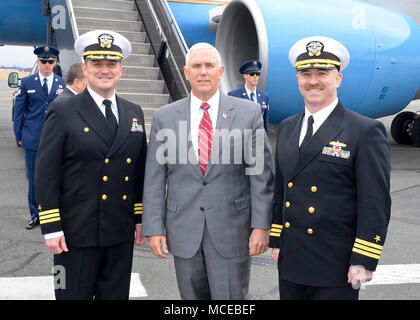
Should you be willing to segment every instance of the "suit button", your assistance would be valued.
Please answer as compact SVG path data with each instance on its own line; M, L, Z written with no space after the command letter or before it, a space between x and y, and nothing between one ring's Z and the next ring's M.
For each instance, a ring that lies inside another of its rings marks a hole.
M107 199L107 195L105 194L102 195L102 200L106 200Z
M293 183L291 182L288 183L288 188L292 188L293 187Z
M124 180L127 182L129 181L129 177L127 175Z
M106 163L104 164L108 164L110 162L109 158L106 158L104 162Z
M122 199L125 200L127 199L127 196L125 195L123 195Z
M287 209L288 208L289 208L291 204L289 201L286 201L285 205Z
M290 223L288 222L286 222L284 226L287 228L291 227L290 226Z
M307 229L307 233L310 235L312 235L314 233L313 229L309 229L311 228Z
M308 210L308 212L312 214L315 213L315 208L313 207L309 207Z
M131 158L127 158L126 161L129 165L132 161Z
M108 181L108 177L107 176L103 176L103 180L104 182Z
M317 193L317 187L316 186L312 186L311 189L311 191L315 193L316 191Z
M207 185L208 183L205 179L203 182L203 185Z
M200 207L200 210L203 211L204 211L204 207Z

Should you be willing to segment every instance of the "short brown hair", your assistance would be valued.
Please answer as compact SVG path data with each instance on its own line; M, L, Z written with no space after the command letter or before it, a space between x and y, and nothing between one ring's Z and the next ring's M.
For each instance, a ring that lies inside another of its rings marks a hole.
M71 85L72 85L75 79L83 80L84 78L84 74L81 67L81 63L74 63L68 70L66 76L66 84Z

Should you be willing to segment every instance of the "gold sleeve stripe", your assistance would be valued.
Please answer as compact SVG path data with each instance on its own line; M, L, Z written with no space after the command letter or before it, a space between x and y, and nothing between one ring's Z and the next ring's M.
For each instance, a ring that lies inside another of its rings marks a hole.
M383 246L381 245L379 245L375 243L370 242L357 238L356 237L355 243L357 243L371 247L377 249L382 250Z
M136 211L138 210L134 211L134 214L138 215L136 214L141 214L144 212L140 211Z
M272 228L281 228L279 229L283 228L283 225L276 224L272 224Z
M47 215L53 213L59 213L59 209L51 209L53 210L42 211L44 212L39 212L39 216Z
M381 255L378 255L371 253L361 250L357 249L358 248L353 248L352 251L359 254L373 258L379 260L380 256Z
M136 203L135 202L134 207L141 207L144 205L141 203Z
M282 231L282 229L273 228L269 231L273 232L277 232L281 233Z
M355 243L354 246L356 248L358 248L369 252L378 254L380 255L382 251L380 250L373 249L369 247Z
M280 237L281 233L270 232L270 236Z
M60 214L58 213L52 213L52 214L41 216L40 217L40 221L46 220L57 217L60 217Z
M40 225L41 224L51 223L54 222L62 220L58 217L59 218L54 218L40 221Z

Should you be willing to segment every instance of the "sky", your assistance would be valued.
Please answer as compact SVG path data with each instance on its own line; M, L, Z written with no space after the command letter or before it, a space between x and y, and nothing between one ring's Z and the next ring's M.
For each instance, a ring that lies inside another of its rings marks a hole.
M0 46L0 66L14 66L19 67L32 68L36 60L36 56L33 53L34 47L18 46L4 46Z

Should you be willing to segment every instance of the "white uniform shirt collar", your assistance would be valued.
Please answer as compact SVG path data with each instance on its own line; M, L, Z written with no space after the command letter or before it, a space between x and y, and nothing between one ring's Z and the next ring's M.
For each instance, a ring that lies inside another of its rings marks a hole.
M323 108L317 112L313 114L311 114L305 106L305 114L302 121L302 124L300 134L299 145L299 147L302 142L306 133L307 129L307 119L312 115L314 120L313 125L313 134L317 133L316 132L324 122L327 119L338 103L338 98L336 98L331 104Z
M88 91L98 107L99 107L103 115L106 116L105 110L105 106L103 103L104 100L110 100L112 103L111 108L117 120L117 123L119 123L119 119L118 108L116 101L116 97L115 90L111 97L107 99L105 99L88 86L87 87Z
M69 86L66 86L67 89L76 95L79 94Z
M47 79L48 91L50 94L54 79L54 73L52 73L47 77L46 77L40 73L42 72L38 72L39 79L41 83L41 87L43 86L44 82L44 78L46 78Z
M255 100L253 101L257 102L257 89L254 90L256 91L251 91L246 85L244 86L247 94L250 100L251 98L251 93L254 92L254 94Z

